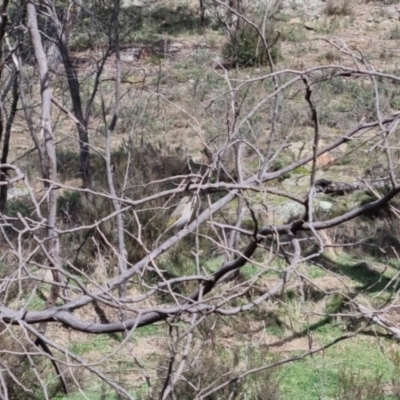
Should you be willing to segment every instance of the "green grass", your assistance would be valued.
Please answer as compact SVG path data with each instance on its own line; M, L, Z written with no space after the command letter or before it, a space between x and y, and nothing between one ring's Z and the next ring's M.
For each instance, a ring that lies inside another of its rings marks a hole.
M55 400L105 400L103 399L112 400L118 400L121 398L115 392L111 392L111 390L102 388L92 388L94 389L85 390L84 395L77 391L71 393L67 395L60 394L52 398Z
M97 335L90 338L86 341L72 342L70 346L70 351L76 354L81 355L93 352L100 353L105 353L109 351L112 345L112 341L108 335Z
M355 339L343 342L321 354L283 366L280 372L280 388L283 399L332 399L337 396L341 371L351 371L359 381L372 380L381 375L383 382L390 382L396 371L392 361L385 358L376 339L361 336ZM318 102L321 124L342 131L351 122L359 121L366 114L368 120L375 114L375 98L371 84L339 77L327 82L321 76L321 83L315 82L315 94L320 96ZM154 79L154 83L176 88L176 84L186 84L191 90L187 92L181 87L172 93L170 100L181 101L190 109L189 94L195 96L197 101L204 102L224 89L224 82L219 73L209 70L204 66L212 61L215 55L207 50L201 50L189 59L179 59L170 70L164 69L165 60L162 54L151 55L147 62L163 66L162 75ZM171 10L159 7L149 12L143 19L133 8L130 13L138 16L131 36L124 37L128 44L132 38L162 46L163 34L196 33L198 25L197 17L186 7ZM370 297L383 288L396 271L389 269L380 283L369 289L379 278L379 274L368 259L343 256L326 268L352 279L358 289ZM287 329L267 322L266 333L283 339L290 330L301 331L306 328L304 309L308 305L298 302L298 291L291 291L292 298L286 300L286 305L276 312L278 319L286 323ZM160 268L165 270L167 278L197 273L191 252L193 244L190 239L169 253L164 262L160 262ZM134 110L135 119L151 138L175 131L175 118L167 113L164 119L153 118L153 108L146 109L141 106ZM115 343L108 335L98 335L83 341L71 343L70 349L80 355L91 353L98 355L110 351ZM77 392L67 396L58 396L58 400L103 399L117 399L115 393L95 379L84 385L85 396ZM75 151L61 148L57 151L59 176L65 179L79 176L79 154ZM81 210L81 196L76 192L65 192L59 197L58 206L63 215L70 215ZM315 345L329 341L343 333L340 329L325 322L312 332ZM136 330L132 336L132 344L140 343L140 339L153 339L164 332L168 325L150 325ZM225 260L202 245L203 252L201 265L209 274L218 269ZM308 32L301 26L289 26L285 40L298 44L307 40ZM400 94L396 85L387 85L382 92L383 100L390 98L392 108L400 108ZM227 100L221 96L212 101L217 121L226 121ZM19 212L28 216L32 211L23 201L11 200L6 211L15 216ZM355 195L335 201L335 212L343 212L362 200ZM341 28L340 19L333 19L325 24L318 26L319 32L330 34ZM219 137L220 125L204 119L204 133L210 138ZM309 278L314 279L326 276L326 272L313 265L303 265L302 269ZM136 366L126 353L117 364L118 373L123 377L124 372ZM122 133L131 129L132 109L127 107L121 111L121 120L126 128L118 127ZM336 312L343 302L342 297L333 295L326 301L326 311ZM248 280L260 271L259 267L249 264L240 269L244 277ZM267 113L252 117L250 121L256 134L258 126L264 127L267 117ZM309 166L301 166L280 179L291 178L294 182L294 175L309 175ZM291 161L292 155L287 152L275 161L273 168L282 168ZM83 32L75 41L76 46L83 49L90 45L90 37ZM45 301L35 296L29 306L33 309L43 309ZM284 100L282 107L296 112L296 99ZM253 98L249 95L243 107L250 108L259 101L257 92ZM97 99L92 110L93 116L102 117L101 103ZM334 52L326 52L322 57L327 62L339 62ZM354 163L354 152L340 159L342 166ZM371 165L372 155L358 160L358 168ZM308 122L308 116L301 113L304 108L303 99L299 106L299 123ZM270 205L274 206L288 202L276 196L270 196ZM352 176L343 177L341 165L336 164L338 180L345 179L353 180ZM83 101L88 98L90 86L83 81ZM390 32L390 39L398 40L400 35L397 27ZM246 304L248 298L240 298L232 302L232 306ZM299 140L305 140L311 130L305 125L304 133L300 134ZM359 140L352 140L348 146L348 151L359 146ZM272 270L264 273L263 277L279 276L278 271ZM102 82L107 96L112 92L113 86ZM288 189L293 193L297 190L301 193L305 188L296 186ZM258 165L254 157L253 164L245 167L257 170ZM108 9L99 18L109 21ZM261 319L256 310L252 310L250 315ZM259 89L269 93L272 88L265 89L258 83ZM230 211L235 212L237 204L232 202ZM248 229L253 228L253 221L248 218ZM272 265L283 267L284 262L278 261ZM257 254L256 258L260 263L266 261ZM304 53L304 47L297 46L299 52ZM123 20L129 21L126 9ZM100 174L101 168L96 169L98 181ZM394 262L390 266L398 269L399 265ZM252 138L248 132L243 130L242 134ZM191 292L184 286L183 294ZM122 152L120 158L125 159L127 154ZM386 290L378 300L388 295ZM243 315L234 317L240 322ZM215 40L222 42L222 34ZM350 2L343 2L343 7L347 7ZM383 101L383 106L387 111L387 103ZM262 84L267 85L272 83L267 80ZM264 202L264 197L260 195L260 202ZM148 363L152 355L143 361ZM248 57L255 56L252 50ZM385 4L392 0L380 1ZM132 101L126 96L125 102ZM279 354L280 359L287 354ZM0 265L1 270L5 269L4 265ZM253 73L250 68L246 72Z
M307 31L303 26L294 24L295 25L289 25L283 29L283 40L284 40L295 43L299 43L307 41L308 37Z
M28 307L29 310L43 310L45 307L45 303L46 303L44 299L36 295L30 301Z
M246 264L245 266L240 269L241 273L246 281L247 280L248 280L255 276L260 270L259 268L251 264Z
M28 204L31 202L26 198L24 199L14 198L16 199L12 199L8 200L4 214L10 217L17 217L18 213L20 213L23 217L27 217L30 216L32 209L31 210Z
M308 263L304 269L306 274L308 278L313 279L319 278L327 276L327 273L322 269L314 264Z
M381 376L382 383L390 383L396 374L396 369L392 362L382 353L377 343L371 344L371 338L358 337L340 343L333 347L328 349L322 354L315 355L306 359L285 365L280 372L280 390L283 400L295 399L314 400L336 398L340 381L340 373L344 370L349 371L361 381L365 379L371 382ZM334 338L333 332L339 333L337 329L325 326L321 329L319 334L314 336L314 343L325 343ZM302 353L296 351L293 355Z
M211 273L216 271L223 263L223 257L217 257L215 258L214 258L204 261L203 265L205 269Z
M266 328L266 332L271 335L276 336L280 338L283 337L284 332L282 328L276 325L271 325Z
M317 261L324 266L324 268L335 273L339 273L351 279L355 283L354 287L359 291L370 293L376 293L386 288L387 292L396 289L399 283L395 280L388 285L391 279L398 269L386 268L385 271L382 263L380 269L375 266L377 260L371 257L365 256L362 258L343 253L334 261L327 259L329 258L322 257Z
M132 338L135 342L138 338L147 338L153 336L159 335L162 331L162 326L158 325L148 325L136 329L132 336Z

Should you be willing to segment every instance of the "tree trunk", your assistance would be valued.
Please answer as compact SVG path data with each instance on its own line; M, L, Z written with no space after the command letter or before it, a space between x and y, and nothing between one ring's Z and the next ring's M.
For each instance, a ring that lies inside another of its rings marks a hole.
M52 285L50 293L46 303L46 309L54 307L59 294L62 276L59 270L59 242L57 232L55 231L56 223L57 201L57 192L54 186L57 180L56 152L51 122L51 107L52 93L48 65L37 23L37 16L35 4L30 0L27 4L28 28L30 33L35 56L39 70L42 108L41 117L41 131L45 144L45 160L42 160L48 172L49 181L43 183L48 190L47 195L47 232L45 240L48 254L48 262L52 269L53 279L56 284ZM41 331L44 332L46 327L46 323L41 324ZM42 178L46 180L47 176Z
M9 146L11 134L11 128L16 114L19 97L18 88L18 74L16 71L13 78L13 86L12 84L13 94L11 108L9 117L8 117L5 130L1 160L1 164L6 164L8 156L9 150ZM0 213L5 209L7 201L8 185L1 185L0 190ZM1 167L0 174L0 181L5 182L7 177L7 169Z
M80 170L83 187L90 189L94 188L90 164L90 155L89 138L87 128L87 121L84 116L80 92L80 85L76 71L70 59L68 45L69 39L69 35L76 20L78 11L75 8L73 12L68 11L63 25L59 19L55 7L50 5L46 7L52 21L57 37L57 46L63 62L69 88L72 104L73 114L78 121L77 126L80 150Z

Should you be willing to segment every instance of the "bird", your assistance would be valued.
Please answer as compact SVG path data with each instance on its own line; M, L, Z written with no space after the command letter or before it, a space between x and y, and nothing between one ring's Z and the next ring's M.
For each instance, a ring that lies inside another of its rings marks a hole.
M159 241L163 235L171 229L183 227L190 219L193 211L193 203L191 198L185 195L180 201L180 202L176 208L172 213L167 223L165 231L156 239L155 245L157 246Z
M181 199L179 204L176 208L172 213L167 223L166 228L164 232L165 233L172 229L176 228L180 228L184 226L190 219L193 211L192 204L192 198L186 196Z

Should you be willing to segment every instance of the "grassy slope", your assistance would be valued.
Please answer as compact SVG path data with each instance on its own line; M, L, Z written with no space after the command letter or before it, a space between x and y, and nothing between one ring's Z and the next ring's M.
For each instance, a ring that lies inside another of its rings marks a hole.
M394 354L392 342L379 336L380 331L374 336L371 329L372 336L361 336L339 344L323 353L279 368L279 378L282 399L328 399L337 397L339 385L346 386L341 373L348 370L355 376L352 386L357 382L365 388L369 382L377 381L379 385L391 385L400 369L395 357L388 357L388 353ZM306 68L321 62L337 62L341 58L329 44L317 39L317 35L341 37L364 52L378 69L396 69L396 62L391 51L398 48L399 40L394 29L377 23L365 24L366 16L372 13L376 3L353 5L353 14L347 18L338 17L322 18L318 21L313 21L315 32L306 31L301 23L308 20L307 15L284 15L287 22L282 27L285 40L282 45L282 58L278 65L279 68ZM163 61L164 80L160 83L167 89L175 86L174 102L189 107L192 82L202 77L211 88L218 84L213 73L204 76L204 66L219 54L222 35L210 30L207 34L207 48L202 51L191 52L185 51L171 59ZM279 311L278 316L284 323L270 323L267 328L267 343L271 344L272 351L281 356L296 355L308 349L308 337L289 339L294 332L299 332L320 321L314 316L307 319L305 311L316 310L324 311L334 300L334 293L326 296L318 296L301 305L295 298L288 306L285 313ZM183 137L193 154L199 150L196 146L190 147L193 134L182 116L177 114L173 107L166 107L163 121L153 121L149 128L174 148ZM320 103L323 115L322 123L325 134L334 136L345 125L345 118L340 119L340 108L355 98L347 99L348 90L329 85L323 90L338 94L335 101L329 104ZM69 339L71 348L89 359L100 359L103 352L118 345L118 341L108 337L84 338L83 334ZM360 267L359 258L342 255L344 261L337 264L337 272L343 275L350 286L359 287L365 285L365 274L370 272L376 260L367 259L365 265ZM151 327L138 331L132 341L135 348L142 347L141 360L150 366L156 352L153 345L149 350L149 342L166 334L163 327ZM316 328L312 333L314 343L325 343L343 331L343 325L336 319ZM118 366L118 370L135 378L132 386L138 388L142 385L136 365L129 364L127 360L113 358L107 361L107 367ZM86 397L78 393L70 395L68 399L88 398L92 400L103 398L112 398L100 384L86 382ZM183 43L187 51L194 44L205 40L194 31L185 30L170 36L175 41ZM343 153L341 160L326 173L332 177L342 176L343 165L348 172L352 157ZM308 266L302 271L311 278L323 280L331 275L313 266ZM353 91L360 100L359 108L361 115L370 104L365 103L366 91L360 86L355 86ZM363 296L370 302L377 290L363 292ZM353 171L355 176L371 160L360 160L359 169ZM143 67L151 70L153 60L142 60ZM333 116L328 113L328 108L332 108L339 113ZM250 276L254 273L251 266L244 272ZM394 268L386 271L387 278L394 274ZM209 260L209 269L213 266L219 260ZM196 117L201 118L201 112L194 111ZM289 18L296 18L300 21L290 22ZM394 110L397 104L395 100L391 106ZM206 85L198 89L207 91ZM338 286L333 285L330 289L334 291ZM298 138L302 137L303 132L298 132ZM284 340L285 344L273 345ZM385 6L380 13L385 14ZM120 132L122 137L128 132ZM66 399L60 395L57 399ZM265 277L266 285L269 278Z

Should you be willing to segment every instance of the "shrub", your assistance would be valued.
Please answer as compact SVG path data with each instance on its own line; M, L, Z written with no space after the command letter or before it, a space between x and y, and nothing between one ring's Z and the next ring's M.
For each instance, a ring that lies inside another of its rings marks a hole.
M193 11L186 5L180 5L173 9L169 7L163 6L154 8L150 13L148 17L148 20L159 33L178 34L187 31L193 31L199 28L199 18L194 11ZM210 25L211 21L210 16L205 16L204 26Z
M374 2L378 3L382 5L390 5L399 4L400 2L400 0L365 0L366 3Z
M58 212L62 215L69 218L73 217L78 223L81 217L79 214L82 210L82 204L81 193L78 191L69 191L65 191L62 195L59 196L57 201L58 203Z
M400 27L397 25L391 29L389 33L389 39L392 40L400 40Z
M4 214L10 217L17 217L19 212L23 217L27 217L30 216L32 210L28 205L29 201L26 197L24 198L16 198L8 200ZM32 207L33 209L33 204Z
M363 377L360 372L356 372L352 370L341 369L339 373L337 391L335 399L351 400L352 399L378 400L388 398L385 394L382 376L376 375L373 379L369 378Z
M207 387L215 387L228 379L232 379L230 384L204 398L211 399L252 399L277 400L281 398L279 392L279 368L267 369L238 380L235 379L240 372L265 365L274 361L274 356L269 353L267 347L252 347L236 346L228 350L223 348L214 337L214 329L205 322L206 326L199 326L199 331L203 331L207 338L212 336L213 340L195 340L190 353L181 378L176 383L174 389L174 396L168 397L183 400L193 400L198 394L198 389L203 389ZM158 366L158 378L153 387L154 392L151 398L155 398L154 394L160 394L168 372L168 366L163 359ZM169 353L164 354L164 358L168 360ZM144 396L139 400L148 400L148 397Z
M223 55L224 59L236 66L243 67L249 67L257 65L264 65L268 64L268 58L267 51L260 36L255 28L249 25L244 26L239 28L225 45L223 48ZM275 42L278 34L274 30L274 24L269 24L264 33L268 45L273 44L269 49L273 62L275 62L281 58L280 51L280 42Z
M324 12L325 12L326 15L331 16L345 16L352 15L353 11L351 4L352 3L347 0L327 0Z
M80 177L80 157L79 152L71 149L65 148L58 149L56 154L57 158L57 171L63 181L68 179Z

